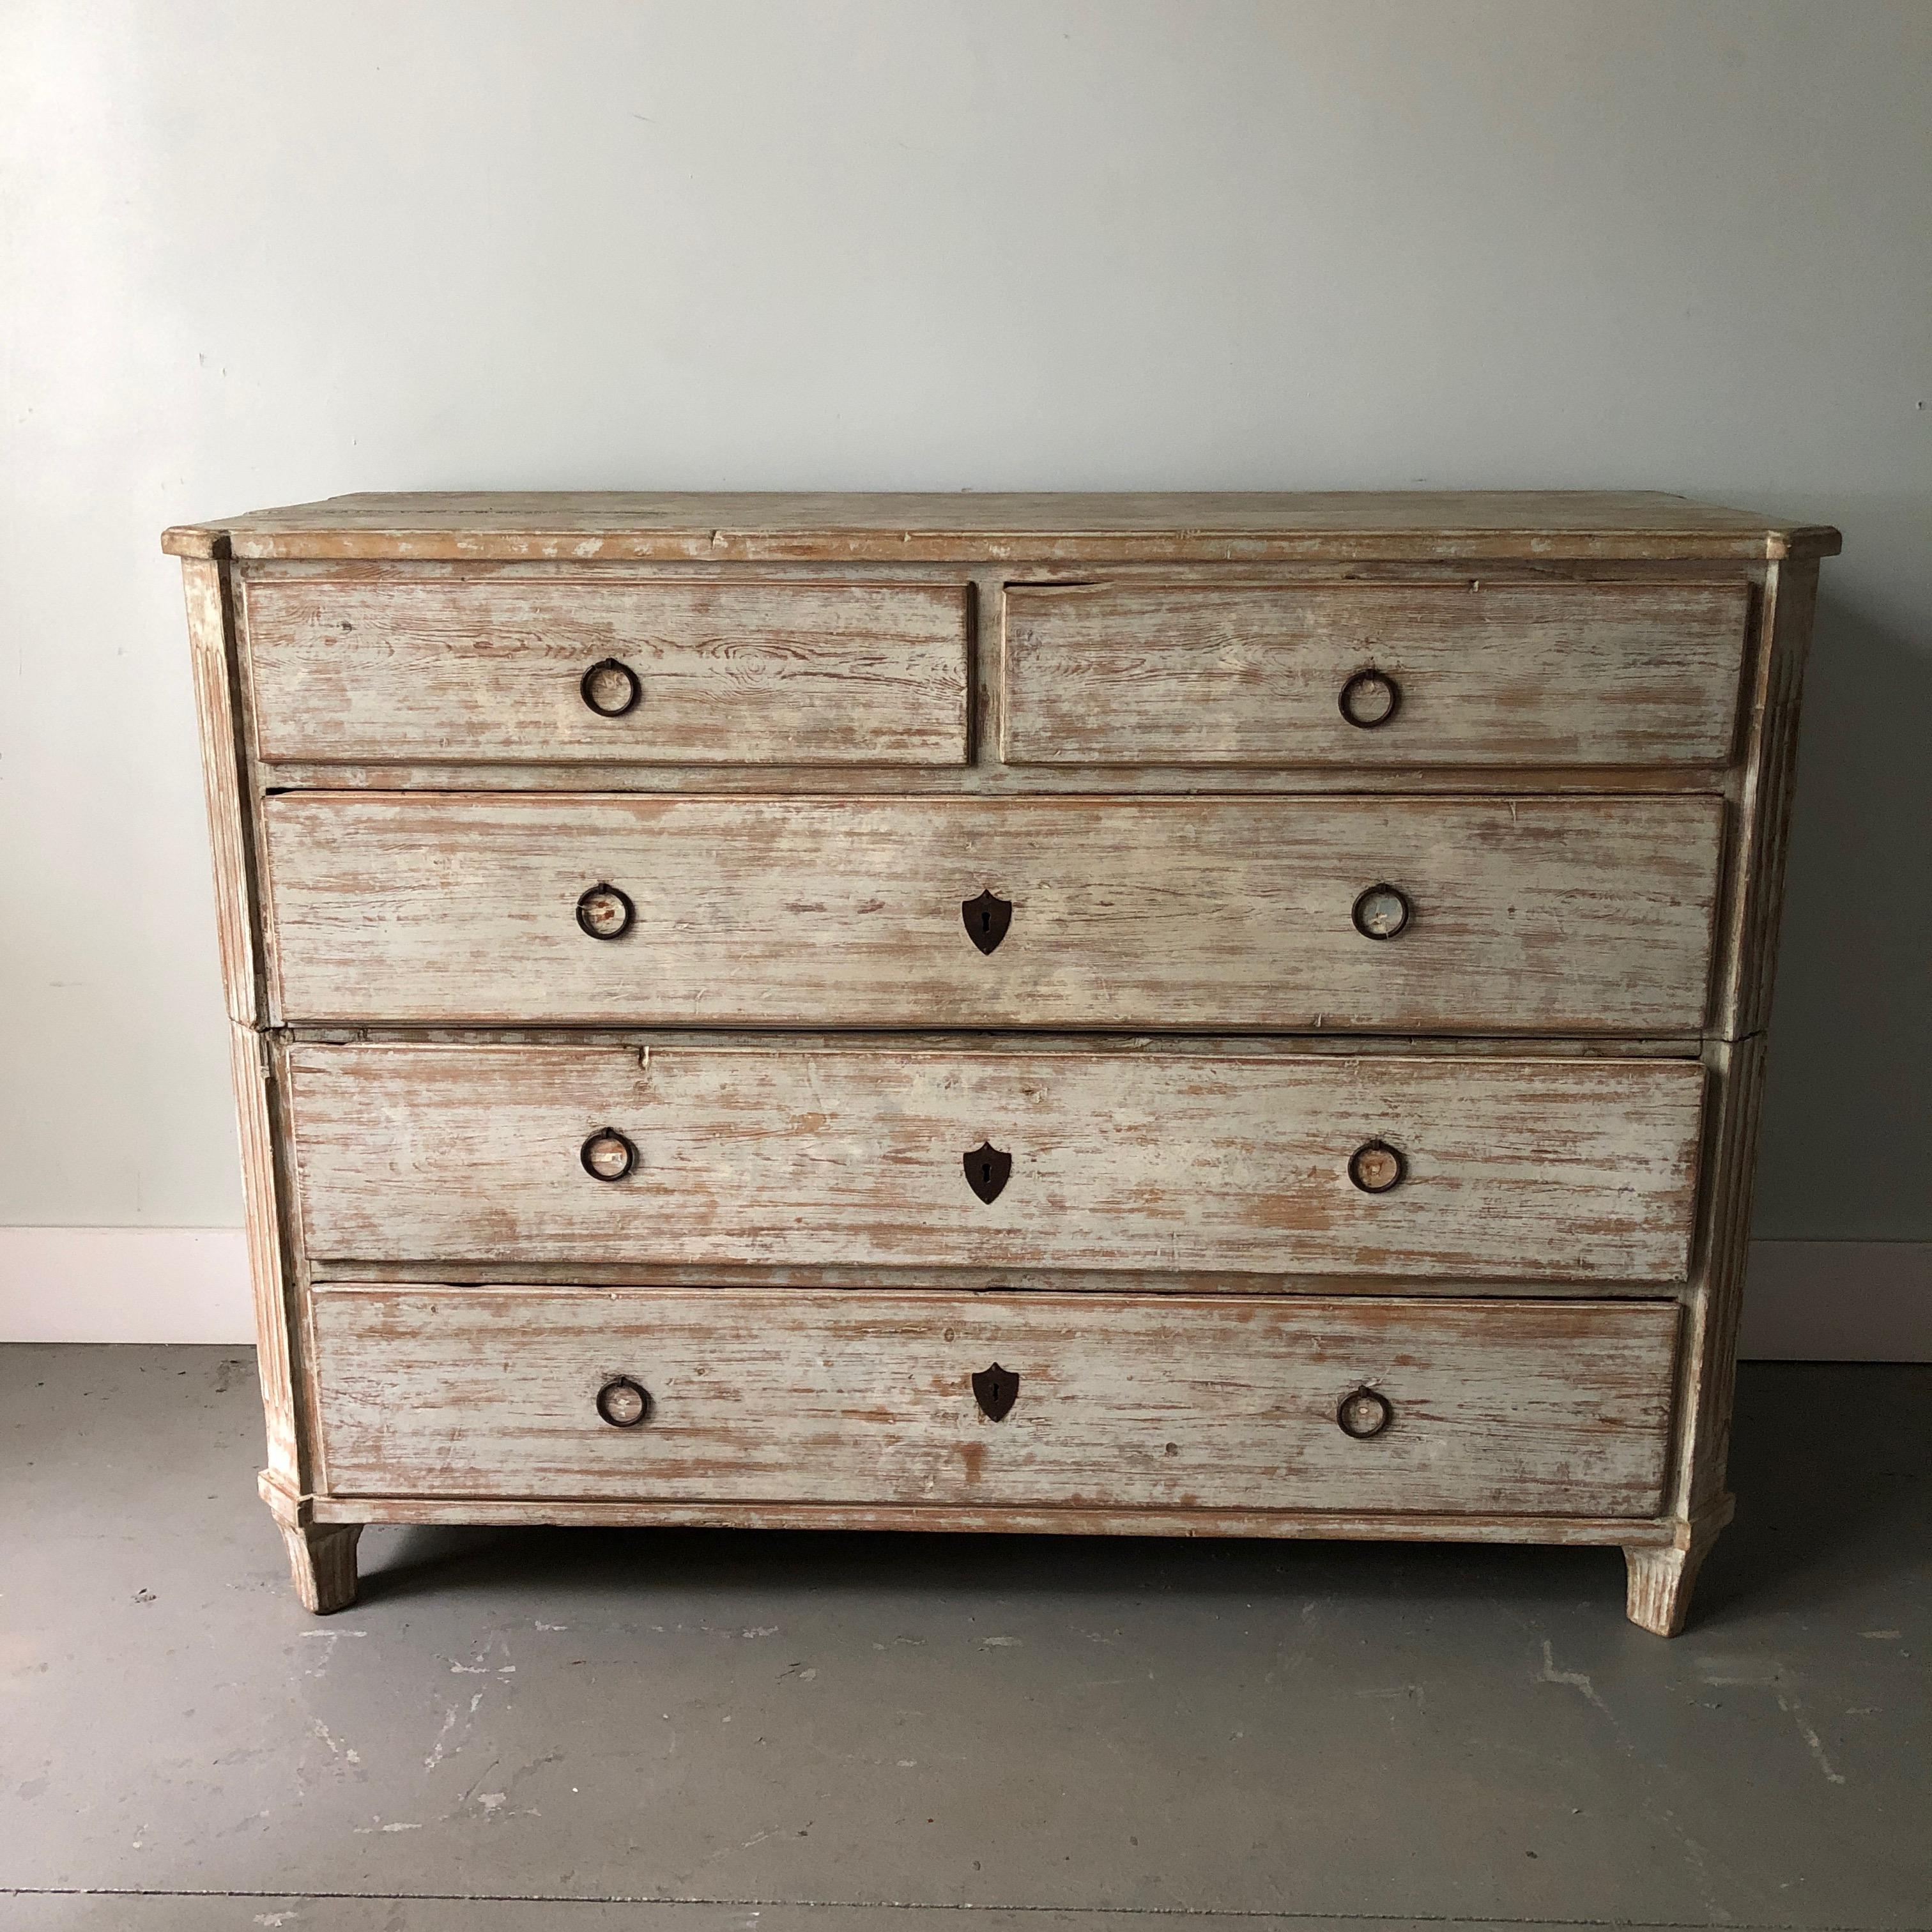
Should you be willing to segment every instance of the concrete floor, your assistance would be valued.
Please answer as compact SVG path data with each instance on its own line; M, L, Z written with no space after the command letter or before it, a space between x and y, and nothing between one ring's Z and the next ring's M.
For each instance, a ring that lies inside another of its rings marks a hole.
M364 1600L328 1621L299 1611L254 1483L261 1434L250 1360L210 1349L0 1348L0 1928L361 1932L937 1932L970 1906L976 1932L1135 1932L1152 1915L1290 1926L1600 1925L1906 1928L1931 1924L1932 1370L1756 1366L1744 1372L1733 1467L1741 1511L1707 1566L1692 1631L1665 1643L1624 1623L1622 1558L1598 1551L642 1532L373 1529L364 1537Z

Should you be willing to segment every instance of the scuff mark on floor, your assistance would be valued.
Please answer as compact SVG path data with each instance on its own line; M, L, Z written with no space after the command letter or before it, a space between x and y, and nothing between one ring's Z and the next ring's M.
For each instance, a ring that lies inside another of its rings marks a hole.
M306 1669L303 1674L311 1678L323 1677L333 1660L336 1646L344 1638L361 1638L367 1636L366 1630L330 1630L299 1632L299 1640L321 1642L325 1646L313 1668Z
M1777 1698L1780 1709L1792 1717L1810 1753L1828 1782L1841 1786L1847 1783L1845 1776L1836 1771L1830 1762L1818 1733L1806 1719L1797 1700L1780 1693Z
M1360 1689L1354 1694L1359 1699L1400 1700L1413 1702L1419 1706L1426 1706L1426 1694L1424 1686L1419 1683L1410 1682L1396 1685Z
M1558 1670L1553 1654L1552 1640L1546 1638L1542 1640L1543 1665L1538 1681L1574 1688L1580 1691L1589 1702L1606 1716L1610 1714L1608 1707L1596 1691L1592 1680L1586 1672Z
M460 1742L452 1747L450 1742L458 1724L464 1721L465 1714L458 1704L452 1704L447 1707L443 1724L434 1742L430 1754L424 1760L424 1768L433 1769L451 1754L452 1749L460 1749ZM472 1721L479 1708L484 1693L479 1690L472 1695L468 1707L467 1718Z
M333 1758L347 1766L361 1766L362 1760L359 1753L334 1736L319 1718L311 1720L311 1733L325 1744Z
M1702 1682L1713 1687L1751 1685L1769 1686L1783 1681L1786 1673L1784 1665L1778 1659L1760 1657L1718 1657L1699 1658L1697 1666Z

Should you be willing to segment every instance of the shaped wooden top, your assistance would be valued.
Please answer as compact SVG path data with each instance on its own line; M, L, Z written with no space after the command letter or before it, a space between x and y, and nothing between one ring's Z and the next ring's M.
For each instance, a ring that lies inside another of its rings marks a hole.
M163 548L178 556L259 560L464 560L1004 562L1322 561L1534 560L1768 560L1836 554L1840 534L1829 526L1792 524L1658 492L954 493L951 494L523 492L358 494L168 530Z

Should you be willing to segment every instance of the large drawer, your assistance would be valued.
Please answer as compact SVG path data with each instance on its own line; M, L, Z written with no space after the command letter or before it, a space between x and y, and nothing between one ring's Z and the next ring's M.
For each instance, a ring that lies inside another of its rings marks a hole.
M1294 766L1628 766L1724 763L1731 754L1750 599L1744 584L1465 584L1215 587L1130 584L1010 586L1006 592L1004 664L1004 757L1019 765ZM1371 671L1383 681L1372 689L1350 680Z
M1723 807L1716 797L857 800L320 793L274 796L265 802L274 1010L284 1022L573 1023L1662 1034L1693 1033L1704 1020ZM1407 897L1408 924L1394 938L1367 938L1356 923L1363 894L1386 884ZM592 937L578 917L585 893L613 886L633 909L620 938ZM986 892L1010 907L1010 924L990 952L982 945Z
M311 1258L382 1262L972 1268L1331 1274L1370 1276L1671 1282L1687 1275L1704 1074L1694 1061L915 1048L778 1043L740 1046L300 1045L287 1050L286 1073L302 1224Z
M365 580L296 575L246 580L242 597L258 754L272 761L960 766L968 758L969 642L965 593L960 586L603 580L584 574Z
M314 1303L321 1432L328 1490L337 1496L563 1498L902 1504L1648 1516L1660 1507L1678 1312L1673 1304L926 1296L847 1293L624 1293L385 1287L318 1294ZM644 1420L616 1426L599 1415L599 1393L621 1378L643 1392ZM1017 1379L980 1402L974 1381L996 1366Z

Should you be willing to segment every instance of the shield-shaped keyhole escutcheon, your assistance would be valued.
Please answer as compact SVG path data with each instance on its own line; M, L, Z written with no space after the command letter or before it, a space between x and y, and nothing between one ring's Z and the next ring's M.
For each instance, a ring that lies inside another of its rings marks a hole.
M974 944L982 954L989 955L998 947L1010 929L1013 909L1012 904L986 890L974 898L962 902L962 911L965 928Z
M996 1361L985 1370L974 1372L971 1377L972 1388L979 1407L990 1420L999 1422L1011 1411L1017 1396L1019 1380L1018 1372L1006 1370Z
M966 1153L962 1158L966 1178L974 1194L984 1203L990 1204L1000 1194L1010 1176L1012 1164L1012 1155L985 1142L979 1147Z

